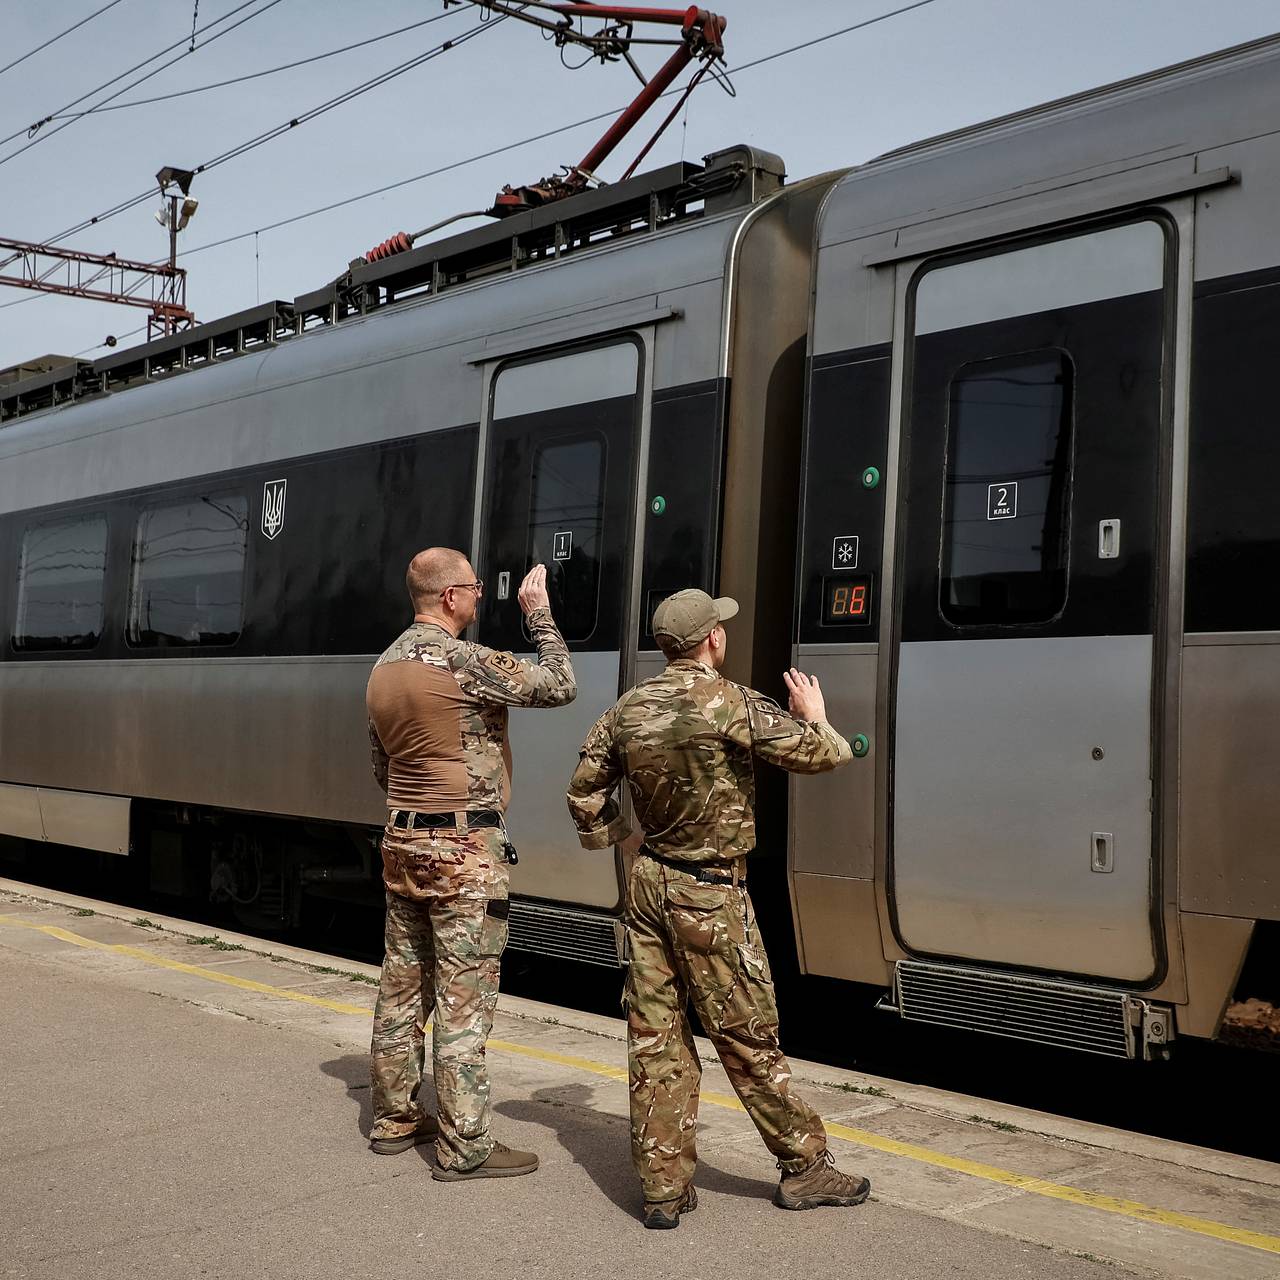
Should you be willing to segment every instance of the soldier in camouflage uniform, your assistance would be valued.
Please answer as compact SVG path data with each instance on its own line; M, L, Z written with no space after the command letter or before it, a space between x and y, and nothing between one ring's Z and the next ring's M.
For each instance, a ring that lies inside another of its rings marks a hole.
M723 623L739 611L736 602L693 590L679 592L658 605L653 631L669 662L664 672L634 687L598 720L586 738L567 798L583 847L605 849L630 834L612 791L625 778L645 839L630 875L625 916L630 959L624 999L627 1010L633 1158L643 1186L646 1227L671 1228L697 1203L692 1183L700 1067L685 1010L689 996L739 1098L783 1172L774 1203L789 1209L862 1203L871 1184L834 1168L820 1117L791 1089L791 1071L779 1045L778 1020L769 966L745 884L746 856L755 843L753 757L795 772L817 773L851 761L851 745L827 722L819 684L794 669L784 675L791 697L791 715L770 699L718 675L727 643Z
M415 610L415 621L379 659L368 682L367 702L374 771L390 809L381 849L387 898L385 952L371 1046L374 1152L390 1154L435 1137L437 1161L432 1177L445 1182L531 1173L539 1163L532 1153L513 1151L492 1140L485 1050L498 994L500 957L507 939L509 845L503 817L510 797L511 760L507 734L508 707L560 707L575 698L576 686L567 648L551 616L542 565L531 570L518 592L537 649L536 663L457 638L474 619L483 585L462 552L432 547L412 560L406 579ZM423 1111L419 1101L427 1015L433 1026L433 1062L439 1121Z

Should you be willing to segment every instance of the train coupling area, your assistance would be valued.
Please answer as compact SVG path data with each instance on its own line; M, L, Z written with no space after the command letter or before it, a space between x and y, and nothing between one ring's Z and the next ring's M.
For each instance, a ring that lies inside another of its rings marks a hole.
M705 1042L697 1042L704 1070L698 1133L698 1209L675 1234L643 1231L640 1193L630 1160L625 1034L621 1021L503 996L489 1047L495 1137L542 1159L534 1176L466 1185L432 1181L430 1143L391 1157L371 1153L368 1049L377 975L374 967L0 881L0 1190L0 1276L29 1280L198 1275L287 1277L399 1275L408 1264L459 1277L689 1276L1048 1277L1168 1276L1242 1280L1280 1275L1280 1165L794 1060L796 1086L823 1114L838 1165L872 1179L872 1200L857 1208L786 1214L771 1203L778 1172Z

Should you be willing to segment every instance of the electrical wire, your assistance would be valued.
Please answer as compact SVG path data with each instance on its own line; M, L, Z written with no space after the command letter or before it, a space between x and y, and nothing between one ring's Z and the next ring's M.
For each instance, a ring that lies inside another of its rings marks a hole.
M505 19L498 18L486 21L344 92L225 151L194 167L192 172L198 174L207 172L245 154L314 119L461 45L496 26ZM149 188L48 238L44 243L58 242L150 200L155 196L155 187Z
M438 176L607 119L615 119L624 108L620 107L608 110L484 151L437 168L287 217L251 230L183 250L178 257L186 257L302 221ZM791 47L742 64L732 69L736 75L764 64L936 2L936 0L916 0L902 7ZM672 89L660 96L666 97L681 93L683 89Z
M117 5L122 0L112 0L106 5L32 49L25 54L0 68L0 75L15 67L67 35L71 33Z
M239 233L181 251L178 256L184 258L306 220L521 148L617 116L623 108L613 108L461 159L433 169ZM898 8L739 65L732 70L737 74L929 5L937 0L916 0ZM155 192L150 190L49 239L60 240L151 198ZM0 305L1 310L50 295L39 294ZM469 36L503 19L492 17L466 34ZM670 89L662 97L683 93L684 89Z
M315 63L395 37L453 16L452 10L421 21L360 41L305 58L229 79L151 97L99 106L80 112L53 115L53 120L121 110L182 98L254 80Z
M185 37L86 93L52 113L0 140L0 145L8 144L25 132L30 140L26 145L0 158L0 166L74 124L82 115L75 116L54 128L43 132L44 126L52 121L58 114L63 113L173 50L186 44L189 38ZM156 75L190 55L192 50L184 48L179 55L121 88L94 107L102 106ZM277 5L282 0L268 0L262 7L204 41L199 47L202 48ZM245 0L241 4L226 14L200 28L197 34L203 34L226 22L232 17L259 1Z

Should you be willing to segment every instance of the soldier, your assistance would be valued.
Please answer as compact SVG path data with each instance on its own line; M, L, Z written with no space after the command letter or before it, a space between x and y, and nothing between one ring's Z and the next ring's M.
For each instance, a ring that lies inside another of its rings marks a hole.
M755 839L753 756L795 772L825 772L852 760L851 746L827 721L819 682L794 669L784 674L792 715L764 696L718 675L727 648L723 623L738 613L737 602L686 589L662 601L654 614L653 632L669 663L664 672L634 687L598 720L586 738L568 793L569 808L584 848L607 848L630 834L611 791L625 777L645 838L630 874L625 916L630 958L624 996L628 1027L633 1159L643 1185L646 1228L675 1228L681 1212L694 1209L695 1130L701 1071L685 1010L689 996L741 1101L783 1171L773 1202L786 1209L858 1205L869 1195L870 1180L841 1173L832 1163L821 1118L791 1089L791 1069L779 1046L778 1019L770 970L745 884L746 862Z
M508 861L516 860L503 821L510 795L511 763L507 732L508 707L557 707L571 702L577 691L568 651L550 613L545 566L534 566L519 588L518 598L538 650L536 663L457 638L474 619L483 588L465 554L435 547L414 556L405 578L415 611L414 622L379 659L368 682L367 703L374 772L387 797L389 812L381 848L387 899L384 957L371 1046L373 1121L370 1148L379 1154L395 1154L431 1137L436 1140L435 1180L456 1181L527 1174L539 1167L536 1154L511 1150L492 1139L485 1050L498 994L500 957L507 941ZM424 1112L417 1097L423 1074L424 1024L429 1011L433 1026L433 1062L439 1121Z

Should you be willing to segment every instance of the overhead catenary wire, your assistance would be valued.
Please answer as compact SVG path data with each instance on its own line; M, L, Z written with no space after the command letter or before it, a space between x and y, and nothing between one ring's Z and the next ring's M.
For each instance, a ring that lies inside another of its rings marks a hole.
M617 116L623 108L615 107L463 158L421 173L229 236L184 250L177 255L182 258L234 243L315 217L521 148ZM735 75L933 4L937 0L914 0L907 4L730 68ZM50 238L51 241L65 238L152 198L154 190L149 190ZM48 295L39 294L0 305L2 309L37 300ZM492 16L478 27L467 33L468 37L501 21L500 17ZM663 97L683 93L684 89L671 89Z
M53 44L119 4L122 0L110 0L110 2L69 27L64 29L18 58L0 68L0 76Z
M497 25L501 18L482 23L347 90L290 119L268 129L193 167L192 172L198 174L207 172L245 154L439 56L456 48ZM152 199L156 188L149 188L47 238L46 243L58 242L118 215Z
M24 146L0 158L0 166L68 128L84 115L77 115L50 129L44 131L44 126L52 121L59 114L112 86L129 75L168 53L187 44L188 36L166 47L104 83L88 91L64 106L0 140L0 145L4 145L26 133L30 141ZM97 106L102 106L191 55L194 49L184 48L180 54L119 89ZM201 49L279 4L282 0L266 0L261 7L225 29L210 36L199 45ZM201 28L196 34L205 34L259 1L245 0L240 5Z
M158 95L96 106L81 112L55 114L52 119L57 119L130 109L191 96L263 78L308 65L384 41L453 16L454 11L450 10L423 20L359 41L304 58L224 80Z
M178 256L184 257L233 243L339 209L521 148L617 116L623 108L617 107L588 116L461 159L416 175L387 184L242 232L184 250ZM931 4L937 0L915 0L906 5L793 46L729 68L735 74L753 69L764 64ZM663 97L681 93L684 89L670 89Z

